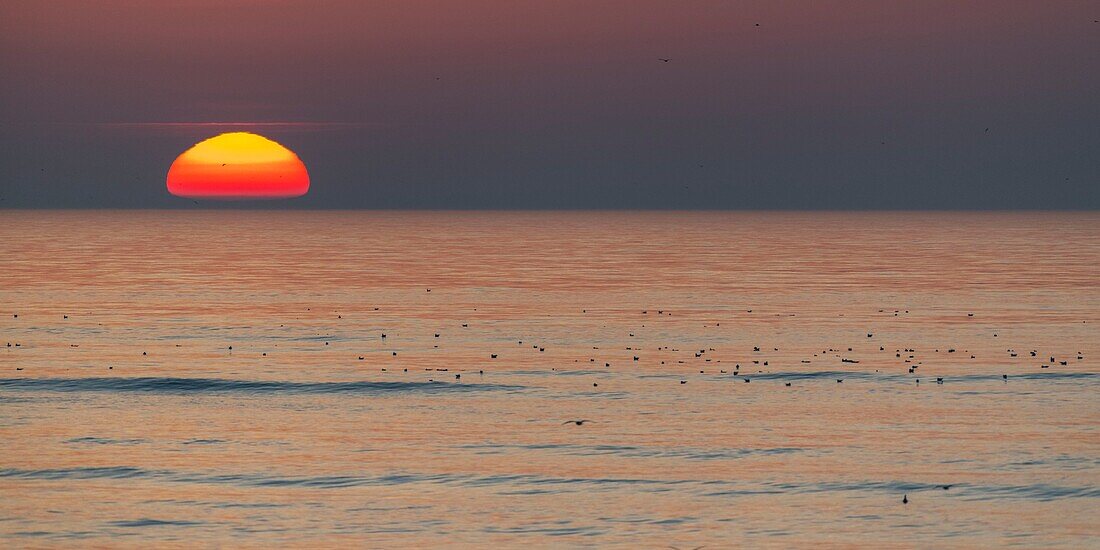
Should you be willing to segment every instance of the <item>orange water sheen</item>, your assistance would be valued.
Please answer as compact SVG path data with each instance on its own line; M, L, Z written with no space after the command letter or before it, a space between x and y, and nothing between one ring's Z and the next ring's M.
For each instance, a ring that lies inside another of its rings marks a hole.
M1100 218L1095 214L848 213L46 212L0 211L0 347L0 374L0 538L13 546L129 545L142 546L503 546L696 547L767 546L984 547L1015 543L1038 547L1096 545L1100 474L1098 373L1100 306ZM175 380L214 380L222 389L163 389ZM341 383L394 383L379 391L335 391ZM121 390L112 383L152 379L146 390ZM561 423L578 417L593 420L581 427Z

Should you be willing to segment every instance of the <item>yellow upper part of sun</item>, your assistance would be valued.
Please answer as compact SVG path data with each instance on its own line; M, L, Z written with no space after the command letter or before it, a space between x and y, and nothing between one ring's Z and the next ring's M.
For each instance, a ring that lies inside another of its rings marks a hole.
M198 143L180 155L180 160L190 163L205 164L247 164L274 163L299 160L297 156L291 151L278 143L258 135L246 132L234 132L221 134Z

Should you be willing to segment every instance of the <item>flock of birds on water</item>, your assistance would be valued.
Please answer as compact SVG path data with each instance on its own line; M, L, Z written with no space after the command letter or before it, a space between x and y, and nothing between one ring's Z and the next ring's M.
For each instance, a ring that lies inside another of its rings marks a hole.
M734 363L733 368L717 368L717 374L727 374L738 377L745 383L751 383L752 377L750 372L754 367L757 373L765 373L764 367L770 367L770 360L764 354L768 351L760 346L752 346L753 359L744 362L751 365L743 373L741 363ZM917 370L924 364L916 348L899 348L888 351L884 345L878 345L879 353L893 353L894 357L909 374L914 375L914 383L918 385L922 382ZM802 365L813 363L814 359L828 357L839 360L842 364L859 364L860 360L847 357L845 353L853 353L853 347L839 348L827 347L809 357L799 360ZM1069 360L1046 354L1040 356L1038 349L1029 349L1024 359L1036 359L1038 368L1047 369L1053 366L1068 366ZM711 346L687 351L702 363L721 364L721 360L706 356L708 352L712 354L717 350ZM625 350L633 352L632 363L640 363L642 348L627 346ZM589 419L571 419L563 421L562 425L582 426L593 421ZM659 310L641 310L641 315L673 316L671 311ZM545 345L525 343L524 339L516 341L519 346L529 345L540 353L547 351ZM935 348L933 353L955 354L960 352L955 348ZM684 353L681 349L668 346L658 346L657 351ZM602 363L606 369L612 366L611 361L601 361L589 356L588 363ZM1004 351L1011 359L1021 356L1016 349L1008 348ZM6 343L6 348L21 348L23 343L10 341ZM909 315L909 310L893 310L893 316ZM976 355L963 348L961 355L968 355L971 360L977 359ZM488 354L488 360L495 360L501 355L497 352ZM447 372L448 368L427 368L428 371ZM454 373L455 382L462 382L462 373ZM945 383L945 377L935 377L935 382L941 385ZM389 337L383 330L378 336L383 342ZM1075 356L1078 361L1085 359L1083 353L1079 350ZM433 340L441 339L441 332L433 332ZM685 365L688 361L677 358L676 365ZM873 332L866 332L866 338L872 340L875 336ZM357 361L365 361L367 356L357 355ZM907 493L902 500L902 504L909 504ZM685 385L689 381L685 379L679 379L679 385ZM1007 383L1009 375L1005 372L1001 378ZM836 378L836 384L844 383L844 378ZM469 328L469 323L461 323L461 328ZM234 348L231 344L226 350L231 354ZM791 387L793 382L784 382L784 387ZM942 490L949 490L952 485L943 485ZM478 369L477 374L484 376L484 369ZM393 357L399 356L397 351L390 351ZM140 356L147 357L148 351L142 351ZM24 367L16 366L15 371L23 371ZM779 352L779 347L773 347L770 351ZM70 315L63 315L62 320L68 320ZM659 365L666 365L667 360L661 360ZM707 374L706 369L697 371L701 374ZM382 367L380 372L388 372L388 368ZM881 308L878 313L890 313ZM19 319L19 314L13 314L13 319ZM261 357L268 357L267 352L262 352ZM428 379L429 383L436 383L436 379ZM750 309L745 312L751 315L754 310ZM592 350L599 350L599 346L593 346ZM405 367L401 371L407 373L409 369ZM592 387L598 387L598 383L593 382ZM587 314L588 310L582 310L581 314ZM997 338L998 334L993 332L992 337ZM328 346L329 342L324 340L323 345ZM107 370L113 370L113 366L107 366ZM551 371L558 371L557 367L552 367ZM720 321L712 326L721 326ZM974 313L968 313L968 317L973 317ZM343 319L342 315L337 315L337 319ZM634 331L628 334L634 338ZM78 344L69 344L75 348ZM574 359L575 364L581 359ZM876 374L881 369L875 369ZM312 307L305 310L312 311Z

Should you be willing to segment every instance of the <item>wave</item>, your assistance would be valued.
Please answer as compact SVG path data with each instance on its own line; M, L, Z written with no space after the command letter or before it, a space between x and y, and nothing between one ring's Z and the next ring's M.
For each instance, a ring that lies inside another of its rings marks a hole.
M0 478L51 480L114 479L146 479L170 483L221 484L249 487L298 487L320 489L336 489L361 486L390 486L421 483L476 487L506 487L507 492L525 488L539 488L539 492L571 492L576 487L602 488L625 487L650 487L652 491L678 490L702 497L720 497L771 494L796 494L842 492L871 492L891 495L930 492L947 497L968 500L989 500L1018 499L1048 501L1076 498L1100 498L1100 487L1040 484L1022 485L985 485L965 483L950 484L947 491L942 484L900 481L811 482L801 483L775 481L748 483L725 480L617 478L584 478L550 477L531 474L514 474L480 475L464 473L438 474L397 473L375 476L337 475L313 476L293 476L262 474L225 474L152 470L130 467L85 467L79 468L30 470L9 468L0 470Z
M180 520L164 520L149 518L142 518L134 520L121 520L109 522L109 524L116 527L131 528L153 527L164 526L197 526L203 524L199 522Z
M1062 486L1046 484L1018 485L980 485L967 483L946 485L897 481L883 482L869 481L851 482L784 483L775 482L763 484L774 493L811 493L871 491L895 494L901 493L910 494L929 491L967 500L993 500L1013 498L1042 501L1049 501L1070 498L1100 498L1100 487L1084 486ZM724 496L745 494L735 490L709 493L705 496Z
M524 390L524 386L506 385L450 383L442 382L385 382L365 381L343 382L302 382L239 380L205 378L137 377L133 378L22 378L0 379L0 390L48 391L57 392L124 392L147 393L236 393L259 394L279 393L300 394L379 394L409 392L432 393L489 391L495 390L514 391Z
M64 443L77 444L113 445L139 445L147 442L147 440L135 438L131 439L116 439L87 436L88 437L81 437L65 440Z
M755 373L746 371L736 375L730 373L718 376L718 378L772 380L790 381L828 379L877 380L892 381L901 380L910 381L914 379L931 380L941 376L946 381L1002 381L1002 374L941 374L925 373L903 374L860 371L818 371L808 372L786 371ZM1009 380L1084 380L1100 378L1100 373L1078 372L1050 373L1009 373Z
M545 451L574 456L587 456L614 455L629 458L662 458L696 460L712 460L735 459L753 456L765 456L798 453L818 454L810 449L789 447L767 448L723 448L709 449L678 447L662 448L614 445L543 444L505 444L486 443L460 446L460 448L472 450L480 454L503 454L513 450L530 451Z

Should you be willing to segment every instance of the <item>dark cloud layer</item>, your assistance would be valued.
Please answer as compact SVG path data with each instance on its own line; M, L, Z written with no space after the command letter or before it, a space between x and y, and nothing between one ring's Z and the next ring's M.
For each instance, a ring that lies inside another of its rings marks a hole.
M314 208L1100 208L1100 22L1096 2L991 0L670 2L653 0L593 1L268 1L10 0L0 6L0 207L194 207L166 193L163 176L174 157L196 141L225 130L250 130L274 138L299 153L311 171L313 191L302 199L263 206Z

